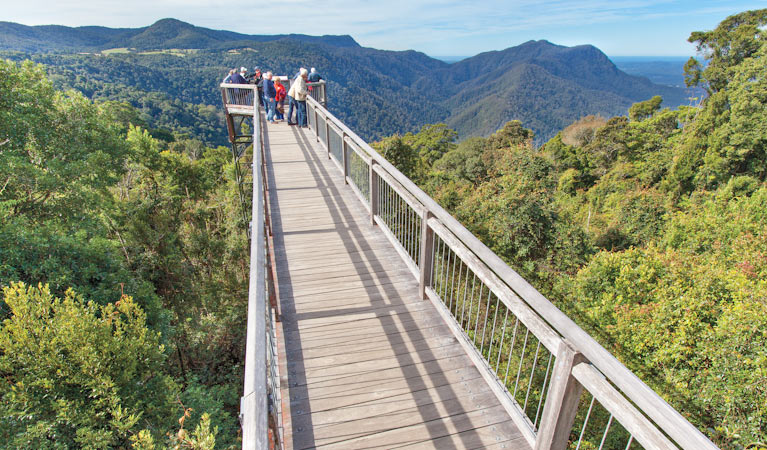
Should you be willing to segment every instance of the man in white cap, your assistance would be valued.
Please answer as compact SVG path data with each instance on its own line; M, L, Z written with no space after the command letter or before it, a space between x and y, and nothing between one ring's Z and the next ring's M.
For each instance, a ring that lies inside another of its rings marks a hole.
M323 78L319 73L318 73L314 67L312 67L309 75L308 76L308 81L311 82L318 82L324 79Z
M308 77L308 72L305 68L301 68L299 72L300 76L296 80L291 87L288 95L294 99L297 104L297 121L296 125L300 127L307 127L306 106L306 99L308 92L306 81Z

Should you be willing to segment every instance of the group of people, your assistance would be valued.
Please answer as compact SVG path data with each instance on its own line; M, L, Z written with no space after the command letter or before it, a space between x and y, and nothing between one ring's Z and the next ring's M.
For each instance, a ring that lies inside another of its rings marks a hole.
M284 114L284 107L286 99L289 107L287 117L287 124L302 127L307 127L306 98L311 88L307 86L307 82L320 82L323 78L313 67L310 71L301 67L287 90L283 84L283 77L273 75L272 71L261 72L258 65L250 75L245 67L241 67L239 72L235 69L230 70L229 74L224 78L223 83L240 84L256 84L259 100L265 109L267 122L275 124L285 119ZM297 117L293 121L294 109Z

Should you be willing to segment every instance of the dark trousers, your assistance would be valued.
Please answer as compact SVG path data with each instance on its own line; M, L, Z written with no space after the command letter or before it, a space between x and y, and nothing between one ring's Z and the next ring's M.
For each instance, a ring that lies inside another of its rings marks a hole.
M295 107L296 111L298 108L298 104L294 98L288 95L289 107L287 118L288 123L293 123L297 122L293 119L293 112Z
M298 105L298 116L297 120L298 122L298 126L307 126L307 118L306 101L297 101Z

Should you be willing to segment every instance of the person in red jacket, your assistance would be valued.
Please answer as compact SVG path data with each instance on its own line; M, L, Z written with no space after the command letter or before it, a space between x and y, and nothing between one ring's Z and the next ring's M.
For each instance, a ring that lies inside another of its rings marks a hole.
M276 91L276 95L275 99L277 104L276 117L279 120L284 120L284 106L286 95L287 95L285 87L282 84L280 77L275 77L274 82L275 87Z

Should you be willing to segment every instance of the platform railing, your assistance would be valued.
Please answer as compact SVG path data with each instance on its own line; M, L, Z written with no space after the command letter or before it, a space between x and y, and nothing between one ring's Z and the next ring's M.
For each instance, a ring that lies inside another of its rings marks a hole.
M379 226L417 279L421 296L433 302L528 442L535 450L575 448L624 449L634 448L704 450L717 448L707 437L489 249L416 185L312 97L307 102L308 125L343 175L344 183L349 185L369 214L371 223Z
M270 302L270 291L275 281L270 265L269 230L268 213L265 192L264 149L263 131L258 102L253 102L257 94L255 85L240 85L222 84L220 88L226 112L226 119L233 150L233 156L238 186L240 191L245 183L240 167L240 160L245 157L247 148L252 149L252 194L248 232L250 240L250 263L244 379L244 388L240 404L240 420L242 428L242 448L249 450L283 449L283 432L279 367L278 360L276 325L277 312ZM252 135L245 140L236 128L235 123L242 127L244 122L252 125ZM244 203L246 198L240 193L240 200ZM243 204L243 209L247 209L247 205Z
M222 93L222 99L227 110L238 109L243 109L248 107L253 108L254 104L255 85L249 84L234 84L222 83L220 86Z
M321 80L318 82L307 82L308 93L310 97L314 99L324 107L327 108L327 97L326 80Z

